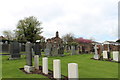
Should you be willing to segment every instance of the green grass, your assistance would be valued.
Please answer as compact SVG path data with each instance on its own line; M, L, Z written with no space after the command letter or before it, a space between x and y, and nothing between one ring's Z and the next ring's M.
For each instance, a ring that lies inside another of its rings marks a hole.
M1 54L10 54L8 53L0 53Z
M78 63L79 67L79 77L82 78L118 78L118 63L111 62L105 61L100 61L89 59L94 56L92 55L94 54L83 54L81 55L74 55L70 56L58 57L50 57L48 58L49 64L48 62L49 66L49 69L53 70L53 63L52 63L54 59L60 59L61 61L61 66L62 74L66 76L69 74L67 74L68 70L67 69L68 63ZM8 58L8 56L2 56L2 67L3 73L2 77L5 78L45 78L44 76L35 74L26 74L19 70L19 68L23 68L23 67L26 63L25 55L22 55L22 58L18 60L7 60ZM40 65L42 65L42 58L40 58ZM68 54L66 53L65 53L66 55Z

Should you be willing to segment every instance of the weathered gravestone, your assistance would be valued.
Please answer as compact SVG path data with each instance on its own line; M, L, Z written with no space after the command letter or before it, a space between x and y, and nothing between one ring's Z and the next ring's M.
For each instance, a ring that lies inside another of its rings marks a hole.
M63 46L59 46L58 54L61 56L64 56L64 47Z
M41 56L41 47L39 43L35 43L34 48L35 55L37 55Z
M120 55L119 51L113 51L113 60L119 62L120 62Z
M94 48L95 50L94 59L99 59L100 57L98 53L98 49L97 51L98 48L96 44Z
M46 56L50 56L51 50L46 48L45 50L45 54Z
M71 46L71 50L73 56L74 55L76 54L75 46Z
M26 43L26 48L27 58L26 59L27 65L24 66L24 70L29 73L35 70L34 69L32 62L32 44L29 42Z
M46 56L50 56L51 55L52 45L51 43L47 43L46 45L45 54Z
M2 45L2 52L6 52L4 53L8 52L7 53L11 50L9 49L10 47L8 43L8 42L4 43Z
M19 43L16 41L12 42L10 44L10 58L8 59L16 59L20 58L20 52Z
M52 53L51 51L52 55L53 56L58 56L58 52L59 48L58 49L57 44L53 44L55 45L52 47Z

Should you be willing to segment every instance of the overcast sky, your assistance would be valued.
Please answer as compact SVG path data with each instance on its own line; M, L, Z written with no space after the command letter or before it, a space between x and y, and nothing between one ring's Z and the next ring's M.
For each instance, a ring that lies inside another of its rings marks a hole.
M2 31L7 30L12 30L16 29L16 26L18 22L20 19L24 19L24 17L35 16L38 20L42 22L42 23L41 27L43 27L43 31L42 35L47 38L50 38L54 36L56 31L60 31L59 32L60 37L66 34L67 33L74 33L75 37L91 38L91 37L95 38L96 41L115 40L118 38L118 1L120 0L0 0L0 35L2 35Z

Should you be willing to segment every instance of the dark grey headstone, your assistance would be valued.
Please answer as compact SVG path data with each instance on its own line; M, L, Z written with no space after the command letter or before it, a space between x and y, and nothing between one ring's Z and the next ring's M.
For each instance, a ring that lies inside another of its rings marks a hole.
M64 56L64 48L65 47L61 46L58 51L58 53L60 56Z
M16 41L12 42L10 44L10 59L16 59L20 58L20 54L19 43Z
M32 44L28 42L26 43L26 47L27 59L27 64L28 66L32 66Z
M37 43L34 45L34 49L35 55L41 55L41 47L39 43Z
M9 48L9 44L3 43L2 46L2 52L7 52L8 53L10 49Z

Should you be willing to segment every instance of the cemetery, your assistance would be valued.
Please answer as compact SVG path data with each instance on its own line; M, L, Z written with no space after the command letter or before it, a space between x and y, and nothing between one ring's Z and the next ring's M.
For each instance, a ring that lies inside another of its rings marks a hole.
M44 50L41 50L44 48L42 48L40 40L36 40L35 44L30 42L22 43L16 41L8 42L2 42L1 40L0 45L2 46L0 56L2 56L2 75L3 79L8 78L37 78L55 80L73 80L71 79L80 80L78 79L82 80L84 78L86 78L86 80L90 78L109 78L113 79L112 78L117 80L118 76L118 67L120 60L120 51L118 47L120 46L120 44L116 42L117 43L111 43L107 42L101 43L85 43L79 44L79 45L74 42L70 45L69 46L64 44L62 39L59 37L59 33L58 30L55 34L55 37L47 39L46 41Z

